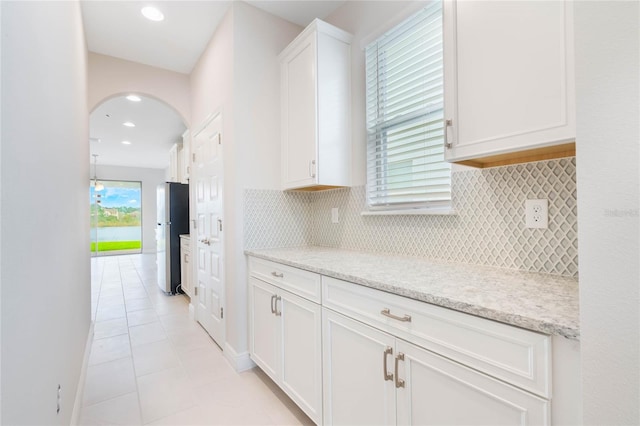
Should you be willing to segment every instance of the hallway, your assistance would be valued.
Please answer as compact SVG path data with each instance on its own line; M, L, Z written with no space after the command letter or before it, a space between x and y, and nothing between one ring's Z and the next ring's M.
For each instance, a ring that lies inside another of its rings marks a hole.
M136 425L147 424L178 425L295 425L312 423L269 378L257 368L237 374L223 356L220 349L200 326L189 318L187 296L168 297L161 292L156 283L155 255L143 254L92 258L92 318L95 322L94 338L87 370L80 425Z

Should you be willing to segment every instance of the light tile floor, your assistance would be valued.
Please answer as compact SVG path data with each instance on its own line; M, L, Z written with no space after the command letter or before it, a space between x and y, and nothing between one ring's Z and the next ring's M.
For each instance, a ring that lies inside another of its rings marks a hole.
M220 349L200 326L188 317L188 299L184 296L165 296L156 285L155 255L127 255L92 258L92 316L95 321L93 342L87 372L80 421L81 425L297 425L314 423L258 368L238 374L225 359Z

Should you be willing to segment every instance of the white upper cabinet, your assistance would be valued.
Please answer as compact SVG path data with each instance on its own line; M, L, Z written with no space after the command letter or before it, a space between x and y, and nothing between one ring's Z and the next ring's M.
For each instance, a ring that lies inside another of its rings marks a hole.
M316 18L280 55L281 73L281 112L282 188L315 190L330 187L349 186L351 179L351 139L350 116L351 101L350 78L350 49L351 35Z
M182 157L182 144L175 143L169 151L169 171L168 182L180 182L181 165Z
M189 182L191 166L191 138L190 131L187 129L182 136L183 141L182 146L182 158L180 182L184 184L188 184Z
M445 129L446 160L480 167L561 157L575 154L575 104L573 27L572 4L568 1L464 1L448 0L444 2L445 116L448 125Z

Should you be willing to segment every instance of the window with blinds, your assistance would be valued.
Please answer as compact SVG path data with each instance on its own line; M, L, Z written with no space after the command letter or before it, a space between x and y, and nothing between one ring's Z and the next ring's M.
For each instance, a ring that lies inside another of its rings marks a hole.
M438 208L451 207L451 165L444 161L443 90L443 48L442 1L433 1L425 8L389 31L366 47L367 132L368 136L367 161L367 199L370 210L390 210Z

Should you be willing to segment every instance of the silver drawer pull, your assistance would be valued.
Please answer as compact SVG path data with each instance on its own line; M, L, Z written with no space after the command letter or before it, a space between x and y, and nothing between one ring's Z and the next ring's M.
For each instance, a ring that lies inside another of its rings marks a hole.
M381 314L387 317L403 322L411 322L411 316L406 314L402 317L397 316L392 314L391 313L389 308L386 308L381 311Z
M448 128L452 126L452 120L450 119L445 119L444 134L444 142L445 148L450 149L452 148L452 144L448 139Z
M271 272L271 275L277 278L283 278L283 273Z
M404 354L399 352L395 359L395 377L396 375L395 386L397 388L404 388L405 386L405 382L404 380L399 378L398 369L399 360L400 361L404 361Z
M275 312L274 312L276 316L280 316L282 315L282 311L280 310L279 312L278 307L278 302L282 300L281 296L276 296L275 301L274 307Z
M315 178L316 177L315 168L316 161L315 160L311 160L309 163L309 174L311 178Z
M389 346L387 346L383 354L383 366L384 380L387 381L393 381L394 375L393 373L388 373L388 369L387 362L388 355L392 355L393 353L393 348Z

